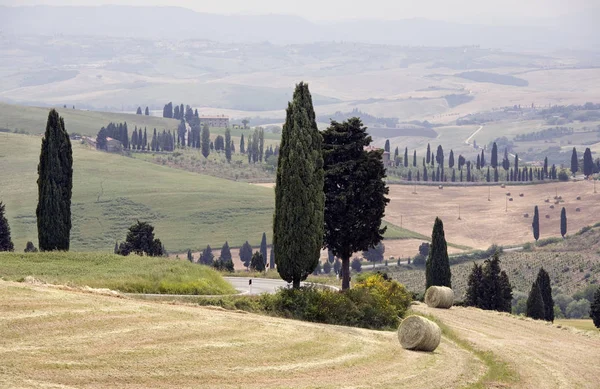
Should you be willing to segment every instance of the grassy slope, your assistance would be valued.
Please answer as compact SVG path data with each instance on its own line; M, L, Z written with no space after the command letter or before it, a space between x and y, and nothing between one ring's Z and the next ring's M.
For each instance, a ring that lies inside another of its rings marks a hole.
M98 152L74 142L74 171L72 249L81 251L112 250L115 240L124 240L127 228L137 219L149 221L156 227L155 232L170 251L204 247L208 244L219 248L226 239L234 246L238 246L247 240L258 243L263 231L270 231L274 200L271 189L204 176L116 155ZM37 166L40 144L40 137L0 133L0 200L6 203L7 214L13 237L18 251L22 250L27 240L37 241L35 210L37 202Z
M339 388L341 381L352 387L403 388L461 388L481 377L486 370L480 360L451 342L444 339L435 353L409 352L399 346L396 333L317 324L200 307L153 303L107 297L0 281L0 315L3 321L0 331L3 351L11 356L0 361L0 386L38 388L61 387L112 388L169 387L192 388Z
M147 127L150 132L155 128L158 130L176 130L179 123L177 120L151 116L127 114L58 108L57 110L64 119L69 133L78 133L84 135L95 136L101 127L106 125L111 122L127 122L130 137L135 126L140 127ZM6 128L10 130L23 130L31 134L40 134L44 132L48 115L50 108L33 107L12 105L4 103L0 103L0 128Z
M90 253L40 253L18 254L4 253L0 254L0 277L6 280L20 280L28 276L53 284L64 284L116 290L133 293L199 294L231 294L236 293L235 289L221 277L219 273L205 266L192 264L187 261L181 261L158 258L142 257L134 255L125 257L112 254Z

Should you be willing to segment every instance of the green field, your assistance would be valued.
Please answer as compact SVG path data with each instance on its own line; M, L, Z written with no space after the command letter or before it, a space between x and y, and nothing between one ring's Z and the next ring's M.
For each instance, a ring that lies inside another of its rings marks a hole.
M219 273L205 266L194 264L188 262L161 258L143 257L132 255L125 257L112 254L92 253L54 253L36 253L20 254L4 253L0 254L0 278L12 281L20 281L29 276L46 283L61 285L80 286L88 286L94 288L107 288L124 292L135 293L193 294L207 295L236 293L235 289L221 277Z
M559 325L573 327L577 329L588 331L599 331L594 325L592 319L558 319L553 322Z
M72 209L73 228L71 234L71 249L78 251L112 250L116 241L125 239L127 228L137 220L148 221L154 225L156 234L164 243L168 251L179 251L204 247L208 244L219 248L227 239L232 246L239 246L247 240L253 243L259 243L263 230L270 236L274 202L272 189L210 177L154 164L118 155L95 151L74 141L73 147L74 161L74 183ZM37 229L35 215L37 200L37 166L41 141L40 137L0 133L0 200L6 204L7 215L17 252L23 250L27 241L31 240L37 245Z
M57 108L57 110L64 119L66 124L67 130L70 134L76 133L95 137L102 126L105 126L111 122L117 123L122 122L127 122L130 137L135 126L140 127L146 127L150 132L155 128L162 131L162 129L176 131L179 121L174 119L168 119L160 117L119 113L91 111L84 110ZM30 134L42 134L45 130L48 114L50 108L45 108L13 105L4 103L0 103L0 127L12 131L24 131Z

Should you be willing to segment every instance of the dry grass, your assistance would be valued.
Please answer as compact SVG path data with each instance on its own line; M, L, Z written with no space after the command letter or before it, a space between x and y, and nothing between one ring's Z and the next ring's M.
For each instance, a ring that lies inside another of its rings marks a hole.
M508 245L521 244L532 240L531 225L532 219L523 217L524 213L533 214L534 206L539 206L541 238L560 237L560 208L565 207L567 211L569 234L587 225L592 225L597 222L600 211L600 192L594 195L592 182L566 182L514 187L508 186L503 189L500 185L491 187L491 201L488 201L488 187L483 186L469 187L445 187L442 191L435 187L417 187L418 194L412 194L414 186L390 185L390 195L391 201L386 210L386 220L399 225L402 216L403 227L425 235L430 235L436 215L443 220L447 240L455 244L486 250L491 244ZM552 203L545 203L544 199L553 199L557 192L565 201L553 209L548 208ZM525 197L513 196L514 201L508 203L508 211L506 211L506 192L523 193ZM576 196L581 196L582 200L576 200ZM458 221L459 207L461 219ZM550 215L549 219L544 218L546 214ZM579 207L581 212L574 211Z
M67 387L106 388L179 387L259 388L358 387L396 388L400 387L457 388L473 383L485 374L484 363L446 339L434 353L409 352L401 348L394 332L381 332L293 321L200 307L141 302L0 281L0 305L2 352L9 356L0 361L0 387L20 388Z

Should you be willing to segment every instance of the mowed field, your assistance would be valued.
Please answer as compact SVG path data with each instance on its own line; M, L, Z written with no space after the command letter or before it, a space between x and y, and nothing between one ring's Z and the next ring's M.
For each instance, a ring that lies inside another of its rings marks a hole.
M74 173L72 212L71 250L92 251L100 250L112 252L116 240L125 240L127 228L137 220L150 222L154 225L156 235L165 245L168 251L179 251L204 248L208 244L219 248L227 239L232 246L241 246L247 239L259 243L263 230L270 236L274 202L272 190L184 171L113 154L93 150L73 141ZM0 133L0 200L6 204L7 217L12 231L12 237L17 251L23 250L27 241L31 239L37 246L37 228L35 214L37 202L37 170L41 141L40 136L32 136Z
M402 185L391 185L389 196L391 201L387 207L385 220L399 225L402 219L402 226L422 234L431 234L433 223L436 217L440 217L444 223L446 239L455 244L480 249L487 249L491 244L508 245L519 245L533 240L531 225L535 206L539 206L540 218L540 238L560 237L560 214L562 207L566 207L569 235L585 226L592 225L600 220L600 184L597 189L599 193L594 193L593 182L584 181L578 182L550 183L537 185L517 186L490 186L456 187L446 186L441 190L434 186L417 186L417 194L413 194L414 186ZM555 206L553 198L558 194L565 201ZM579 195L582 200L575 200ZM529 217L523 217L528 212ZM509 197L514 201L507 201ZM550 199L549 204L544 201ZM580 212L575 211L580 207Z
M176 131L179 121L160 117L119 113L81 110L69 108L56 108L60 115L64 118L67 130L71 134L75 133L95 137L102 126L107 126L110 122L117 123L127 122L130 137L135 127L146 127L151 132L155 128L159 131L166 130ZM30 134L42 134L45 130L50 108L24 106L0 103L0 128L24 131Z
M377 331L309 323L203 307L153 303L0 281L0 306L2 350L8 357L0 360L0 386L14 388L80 387L93 388L126 388L159 387L196 388L323 388L358 387L399 388L462 388L482 379L487 369L481 360L445 338L434 353L411 352L401 349L395 332Z

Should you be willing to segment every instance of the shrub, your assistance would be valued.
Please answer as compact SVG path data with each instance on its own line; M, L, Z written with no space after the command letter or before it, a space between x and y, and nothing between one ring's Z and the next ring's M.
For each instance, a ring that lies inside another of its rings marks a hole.
M558 243L562 241L562 239L560 238L555 237L551 237L549 238L541 239L535 244L539 247L547 246L548 245Z
M417 254L412 260L412 264L416 266L424 266L426 262L426 258L424 255L420 254Z
M357 272L361 272L362 268L362 265L360 259L356 258L354 258L351 263L351 269Z
M559 181L563 181L565 182L569 180L569 176L567 172L565 170L561 170L558 174L558 177Z

